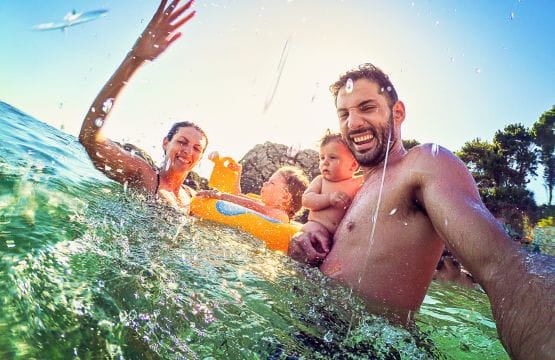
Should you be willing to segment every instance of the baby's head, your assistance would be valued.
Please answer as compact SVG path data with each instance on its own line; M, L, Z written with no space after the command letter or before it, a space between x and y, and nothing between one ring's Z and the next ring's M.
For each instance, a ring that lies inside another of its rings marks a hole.
M328 131L321 140L320 144L319 159L319 168L322 175L326 180L333 182L342 181L353 177L359 166L355 158L340 134L338 133L332 133Z
M308 185L309 181L301 169L290 166L284 166L275 171L268 181L263 184L260 195L265 205L268 206L282 209L286 211L290 219L294 217L297 212L302 208L302 196Z

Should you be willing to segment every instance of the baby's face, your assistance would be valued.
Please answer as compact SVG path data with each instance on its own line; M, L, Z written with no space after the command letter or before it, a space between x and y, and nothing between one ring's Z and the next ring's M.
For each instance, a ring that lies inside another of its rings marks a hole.
M351 178L358 167L358 165L354 157L348 148L342 143L337 141L333 141L320 147L320 155L319 168L322 175L326 180L334 182L341 181Z
M283 204L289 194L286 181L283 175L279 173L274 173L262 186L260 194L261 198L265 205L278 208Z

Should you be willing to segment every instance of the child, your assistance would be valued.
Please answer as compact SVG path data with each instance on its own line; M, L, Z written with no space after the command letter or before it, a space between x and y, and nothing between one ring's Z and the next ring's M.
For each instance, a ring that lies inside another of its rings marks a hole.
M322 139L320 145L320 156L319 167L321 174L312 181L302 197L302 206L310 210L307 223L302 227L301 232L324 232L330 240L351 202L363 182L363 177L354 175L359 165L341 136L341 134L328 132Z
M289 166L285 166L275 171L268 181L263 184L260 194L260 200L240 194L236 195L227 193L222 193L214 190L202 191L198 192L196 196L214 198L231 202L283 222L289 222L301 208L302 204L302 196L308 184L308 180L301 170L297 168Z

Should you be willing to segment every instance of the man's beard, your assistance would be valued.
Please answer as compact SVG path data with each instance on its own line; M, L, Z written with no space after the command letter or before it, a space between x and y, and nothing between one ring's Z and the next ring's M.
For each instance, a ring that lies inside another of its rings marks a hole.
M347 143L360 166L367 167L372 167L381 164L384 160L388 151L388 147L392 139L394 139L394 130L392 117L391 115L387 125L379 131L374 128L366 128L361 131L369 131L373 133L374 139L378 141L374 148L365 151L361 153L357 151L355 146L351 139L352 135L360 132L360 130L348 133Z

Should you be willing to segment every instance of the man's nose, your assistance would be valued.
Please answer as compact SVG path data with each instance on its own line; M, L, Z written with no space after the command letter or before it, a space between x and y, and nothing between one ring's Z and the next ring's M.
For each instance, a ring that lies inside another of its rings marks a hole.
M348 117L347 120L347 125L350 130L355 129L357 129L363 127L365 122L362 116L361 116L355 112L350 112Z

